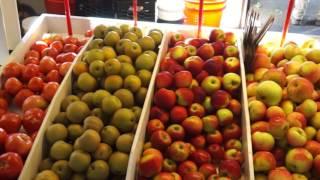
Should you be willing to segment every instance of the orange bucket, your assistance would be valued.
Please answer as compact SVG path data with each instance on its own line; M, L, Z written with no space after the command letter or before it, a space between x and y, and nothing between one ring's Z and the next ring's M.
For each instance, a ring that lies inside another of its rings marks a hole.
M64 4L64 0L45 0L45 7L48 13L57 14L65 14ZM70 10L72 14L75 12L76 0L72 0L68 1L70 2Z
M210 26L219 27L223 11L225 9L226 5L226 0L204 0L203 11L203 25L208 26ZM199 9L199 0L185 0L185 7L184 11L185 17L185 24L197 25L198 21Z

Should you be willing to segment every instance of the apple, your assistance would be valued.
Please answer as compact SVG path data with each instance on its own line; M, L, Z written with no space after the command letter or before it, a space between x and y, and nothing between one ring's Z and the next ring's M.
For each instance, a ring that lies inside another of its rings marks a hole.
M170 136L166 131L162 130L158 130L158 131L153 132L151 136L150 141L152 145L152 147L156 148L160 150L162 150L168 147L172 142L172 140Z
M198 75L202 70L204 62L199 56L192 56L188 57L184 62L184 65L186 69L190 71L194 76Z
M143 152L141 159L139 161L139 175L149 178L161 172L163 161L163 157L160 151L151 147Z
M258 53L256 55L255 53L253 64L252 62L252 67L255 71L256 70L260 68L265 68L269 69L271 66L270 58L265 54Z
M283 110L283 109L278 106L272 106L268 107L268 108L266 112L266 116L268 119L272 119L271 118L279 116L280 117L284 117L285 119L286 115L284 111Z
M210 96L206 96L202 104L204 108L207 113L211 113L215 110L214 109L211 102L211 97Z
M203 124L203 130L207 133L212 133L217 130L218 126L219 126L219 122L217 117L214 115L208 115L202 118Z
M172 86L173 82L173 75L167 71L161 71L163 72L159 72L156 76L156 83L155 83L157 88L159 89L162 88L170 88Z
M159 108L160 107L153 106L150 111L150 119L158 119L164 124L166 124L168 122L169 118L169 114L164 110Z
M182 125L184 128L187 134L192 135L190 136L194 135L197 135L201 133L203 128L203 123L201 119L199 117L195 116L191 116L187 118L182 122Z
M263 102L256 100L251 100L253 101L249 102L249 112L250 120L253 122L261 120L265 117L267 110L265 104Z
M203 164L212 162L211 161L211 156L206 150L200 149L196 149L196 151L190 154L190 155L189 159L196 163L199 167L200 166Z
M197 103L201 103L205 100L206 96L206 94L205 90L201 87L193 87L192 89L194 96L194 102Z
M264 73L262 79L262 81L269 80L273 81L277 83L283 88L286 84L286 76L284 72L277 69L270 69Z
M186 45L187 44L195 47L198 48L204 44L204 43L208 43L209 42L208 39L204 38L189 38L185 40Z
M226 150L231 149L235 149L241 151L242 149L242 144L240 140L236 139L229 139L229 140L225 142L224 147Z
M225 108L220 108L222 109L219 109L216 113L217 116L219 121L219 125L224 126L231 124L233 121L233 114L229 109Z
M276 180L280 179L285 180L293 180L292 174L285 168L283 167L278 167L278 168L271 170L268 174L268 180Z
M307 121L305 117L302 113L297 112L293 112L289 114L288 114L286 119L289 123L290 127L296 127L305 128L307 123Z
M305 134L306 132L307 138L308 140L312 140L316 135L317 131L314 127L310 126L308 126L304 128Z
M289 100L285 100L283 101L282 101L280 105L281 105L281 107L285 113L287 115L294 111L295 109L295 103Z
M317 141L313 140L309 140L305 143L304 148L307 150L311 153L313 157L316 157L319 153L320 155L320 143Z
M219 162L225 158L225 152L221 145L217 144L210 144L207 149L207 150L210 154L212 158L213 161Z
M310 152L303 148L292 148L294 149L290 149L287 154L285 160L286 166L291 172L298 173L304 173L308 172L311 168L312 167L313 159L312 155Z
M187 174L193 172L197 172L198 169L196 164L192 161L188 160L186 161L184 161L180 163L177 170L178 174L182 176L183 177Z
M288 94L288 98L294 102L299 103L300 103L307 99L311 99L312 98L312 94L314 90L313 84L309 81L307 79L300 77L296 77L289 81L287 88Z
M270 133L266 132L261 132L257 131L252 134L252 144L255 151L271 151L273 149L275 142L274 138L273 137Z
M215 52L214 53L214 49L210 43L206 43L204 44L197 49L197 55L203 59L204 60L211 59L209 58L213 57Z
M229 57L238 57L239 55L239 51L237 47L233 45L229 45L225 47L224 51L224 55L226 58Z
M198 83L202 84L201 83L207 76L209 76L209 73L207 71L203 70L201 72L196 75L196 81L197 79Z
M259 83L256 90L257 98L259 100L260 100L268 106L272 106L277 105L279 104L282 98L282 89L278 84L273 81L268 80Z
M274 49L271 53L271 63L276 64L282 60L285 59L284 54L284 49L280 47L281 48L278 48Z
M237 40L236 35L232 32L225 32L225 43L228 45L234 45L235 44Z
M241 113L241 106L240 102L236 99L231 99L227 108L231 110L234 115L240 115Z
M223 137L220 131L218 130L217 130L213 131L213 132L206 135L206 139L208 144L220 144L220 146L223 142Z
M226 141L230 139L240 139L241 135L241 130L240 126L235 123L231 123L233 124L228 125L223 128L223 137L224 141Z
M207 94L211 94L216 91L220 89L221 85L220 79L218 77L214 76L209 76L207 77L202 81L201 86Z
M196 56L197 52L197 47L192 45L186 45L185 47L188 53L188 56Z
M175 141L169 146L167 152L168 150L168 156L173 160L177 162L181 162L186 160L189 157L190 153L190 149L189 147L185 142L181 141Z
M256 96L256 87L257 87L259 83L257 82L253 82L247 85L247 93L248 97L252 97Z
M193 103L194 94L193 96L193 91L191 89L187 88L180 88L176 90L177 104L183 106L187 106L191 105L192 101Z
M182 178L179 174L175 172L171 172L171 174L174 178L174 180L182 180Z
M192 137L189 142L197 149L201 149L205 148L206 142L206 137L205 139L204 135L197 135L199 136Z
M168 109L170 109L175 105L176 101L176 95L174 91L165 88L161 88L155 92L154 99L154 103L161 108Z
M306 61L301 64L299 71L299 75L307 79L312 83L314 84L315 83L320 79L320 67L315 63L311 61Z
M166 172L175 172L177 168L177 166L176 162L170 159L166 158L163 160L162 170Z
M174 35L173 33L170 39L170 44L171 46L175 44L180 41L184 41L185 40L185 36L184 35L179 33L175 33Z
M294 147L301 147L305 145L307 141L307 137L306 134L302 128L296 127L292 127L288 130L287 135L287 140L290 145Z
M164 180L162 179L171 180L175 180L173 175L171 173L167 172L161 172L158 174L154 177L153 176L153 180Z
M269 120L269 126L270 130L269 131L273 136L275 139L279 139L283 138L286 134L289 128L289 123L285 118L281 117L275 117Z
M184 176L183 177L184 180L205 180L205 178L203 174L199 172L190 172L192 173L188 173Z
M173 47L170 52L170 57L175 60L175 61L179 63L183 63L188 56L188 51L182 46L178 45L178 46Z
M232 72L235 73L239 72L240 68L240 60L236 57L228 57L224 62L224 71L228 73L228 72Z
M224 57L222 56L215 56L211 58L207 60L206 60L203 66L203 70L204 70L210 74L208 75L219 76L223 76L224 72Z
M197 103L193 103L189 108L189 115L192 116L197 116L201 118L205 115L205 110L203 106L201 104Z
M223 55L226 44L224 42L220 41L217 41L212 43L212 47L214 48L215 54L216 55Z
M233 160L225 160L221 161L221 162L219 166L219 173L222 174L227 175L227 176L232 178L233 179L240 179L241 175L241 169L240 165L237 161Z
M314 128L319 129L320 129L320 112L316 112L312 117L309 122L310 122L310 123Z
M165 127L164 126L162 122L158 119L152 119L148 121L147 128L147 133L150 135L154 133L156 131L160 130L164 130Z
M293 180L308 180L307 176L306 176L302 174L295 173L293 174L292 175Z
M300 105L296 107L296 111L301 113L307 118L311 118L316 114L317 110L317 104L314 100L310 99L307 99L303 101Z
M253 159L254 171L257 172L268 172L276 168L276 161L274 155L267 151L259 151L255 153L254 152Z
M186 108L182 106L175 106L171 109L170 114L170 121L173 123L180 123L185 119L188 117L188 112Z
M225 37L225 34L223 30L219 29L213 29L210 33L209 38L210 42L223 41L224 41Z
M260 82L258 81L262 81L263 78L265 73L268 72L269 69L265 68L259 68L255 70L254 73L254 80Z
M270 130L269 123L265 121L257 121L252 124L251 125L251 131L252 135L253 133L258 131L263 132L269 132Z
M234 160L238 161L238 163L242 164L244 160L244 156L243 156L242 152L236 149L229 149L225 151L225 159L228 160Z
M227 92L223 90L218 90L214 92L211 96L211 101L212 107L216 109L223 108L227 107L229 104L231 97L231 95Z
M183 127L181 125L177 124L171 124L166 130L167 133L169 134L173 141L182 140L184 139L185 135L185 131Z
M213 174L217 174L216 168L214 164L210 163L206 163L202 164L199 168L199 172L203 174L205 178L207 178L211 175Z
M239 75L235 73L228 73L223 76L223 88L228 91L231 92L238 89L241 85L241 79Z
M188 71L179 71L181 72L177 72L174 76L174 82L176 87L179 88L186 88L190 87L190 86L192 82L192 74Z

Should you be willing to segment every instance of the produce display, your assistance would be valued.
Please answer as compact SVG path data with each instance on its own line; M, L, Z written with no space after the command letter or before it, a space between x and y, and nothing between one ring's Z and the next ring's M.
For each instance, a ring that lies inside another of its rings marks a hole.
M244 160L242 152L241 105L241 84L239 52L236 46L236 36L231 32L225 32L219 29L213 29L209 38L187 38L184 34L172 33L168 51L160 64L160 72L156 75L154 96L149 119L146 129L146 138L141 157L138 163L138 173L139 179L172 180L240 179L242 173L241 166Z
M301 179L318 179L320 175L320 104L319 100L320 60L320 49L313 48L314 44L312 41L307 41L301 47L292 41L280 48L268 48L262 45L258 48L255 56L255 60L252 66L253 73L247 75L247 79L248 105L250 117L253 151L253 160L255 175L256 179L267 179L271 180L280 179L284 180Z
M45 116L47 108L59 87L59 84L65 76L75 57L87 40L71 37L64 38L59 35L50 34L41 40L36 41L25 55L23 60L9 63L3 68L1 77L2 87L0 91L0 160L0 179L16 179L19 175L23 167L25 161L30 151L34 140Z
M90 180L111 179L125 179L131 147L134 139L135 133L147 92L153 69L156 62L158 47L161 43L163 34L158 30L150 30L146 36L143 36L143 29L126 25L121 25L120 27L99 25L93 30L94 38L89 44L81 59L75 64L73 68L72 87L72 93L63 99L60 107L61 111L55 118L53 124L48 127L45 133L45 139L48 150L39 168L39 173L36 175L35 180L41 180L45 179L56 180L71 180L86 179Z

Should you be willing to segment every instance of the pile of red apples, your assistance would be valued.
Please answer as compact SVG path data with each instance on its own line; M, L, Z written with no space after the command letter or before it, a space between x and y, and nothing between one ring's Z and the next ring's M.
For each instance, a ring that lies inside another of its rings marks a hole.
M282 47L268 51L266 47L260 46L257 50L254 63L252 65L252 74L247 74L247 82L248 102L251 125L252 143L254 153L253 158L255 177L260 179L279 180L300 180L316 178L320 178L320 101L319 97L320 73L320 50L300 47L296 44L291 42Z
M0 92L0 179L16 179L19 175L23 167L24 162L32 146L34 140L45 116L47 107L52 100L64 76L65 76L75 57L87 40L83 40L73 37L68 37L64 38L59 35L49 35L41 40L36 41L25 55L21 63L17 62L11 62L3 67L1 79L2 86Z
M238 48L235 46L236 38L232 32L224 32L218 28L211 31L209 39L201 38L187 38L182 34L172 34L167 54L160 63L160 71L156 77L155 90L153 98L153 104L150 111L150 119L147 124L146 135L146 141L142 155L139 162L139 179L153 178L155 180L176 180L239 179L241 175L241 165L244 160L242 152L241 131L241 105L239 101L241 94L240 64Z

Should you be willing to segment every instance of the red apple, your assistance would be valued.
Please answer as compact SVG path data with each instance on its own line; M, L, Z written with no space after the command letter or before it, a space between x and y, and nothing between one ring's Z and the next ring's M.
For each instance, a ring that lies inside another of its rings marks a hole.
M170 109L175 105L176 101L176 95L174 91L163 88L162 88L157 91L156 92L154 96L154 103L161 108L168 109Z
M201 149L205 148L206 143L206 139L204 135L200 135L196 136L190 139L190 143L197 149Z
M197 116L201 118L202 117L205 115L205 110L203 106L201 104L197 103L193 103L189 108L189 115L192 116Z
M224 60L223 56L215 56L210 59L206 60L203 66L203 70L204 70L210 74L210 75L219 76L223 76L224 72Z
M216 168L214 164L210 163L204 163L206 164L202 164L199 169L199 172L203 174L205 177L206 178L207 178L211 175L213 174L217 174Z
M194 102L198 103L202 103L204 101L206 96L206 92L205 91L202 87L198 86L199 87L193 87L192 89L194 96Z
M211 133L207 134L206 139L208 144L219 144L221 145L223 141L223 137L219 130L216 130Z
M176 123L180 123L185 119L188 117L188 113L186 108L182 106L175 106L171 109L170 114L170 118L171 122Z
M153 106L150 111L150 119L158 119L164 124L166 124L168 122L169 118L169 114L164 110L159 108L160 107Z
M182 140L184 139L185 135L185 131L183 127L181 125L177 124L173 124L169 126L166 130L168 134L169 134L173 141Z
M198 75L202 70L204 62L199 56L192 56L188 57L184 62L184 65L186 69L190 71L194 76Z
M230 109L234 115L240 115L241 113L241 104L238 100L234 99L231 99L228 106L228 109Z
M207 149L211 156L213 161L217 161L218 162L224 159L225 157L225 152L221 145L219 144L212 144L208 146L208 149Z
M229 57L238 57L239 55L239 51L237 47L232 45L229 45L228 47L227 45L224 51L224 57L228 58Z
M174 141L168 148L168 156L173 160L177 162L181 162L187 160L190 154L190 149L188 145L185 142L181 141Z
M164 126L162 122L158 119L152 119L148 122L147 127L147 132L150 136L151 135L156 131L160 130L164 130Z
M38 65L32 64L28 64L28 66L27 64L22 72L22 77L24 81L29 81L32 77L39 76L40 76L40 69Z
M20 80L14 77L12 77L8 78L5 82L4 87L5 91L12 95L16 95L23 87L23 85L20 81Z
M201 166L203 164L212 162L211 161L211 155L205 150L201 149L197 149L196 151L190 154L190 160L191 160L197 164L199 166Z
M320 155L320 143L318 141L310 140L305 144L304 148L310 152L313 156L314 157L316 157L319 153Z
M170 88L172 86L173 82L173 75L167 71L161 71L163 72L159 72L156 77L156 86L158 89L163 88Z
M212 45L213 49L214 47L215 55L223 55L225 47L225 43L220 41L216 41L218 42L213 42Z
M189 45L191 45L197 48L198 48L203 45L203 44L208 43L208 39L202 38L189 38L184 41Z
M161 172L163 161L163 157L160 151L156 149L150 148L143 152L142 156L139 162L139 175L149 178Z
M206 133L212 133L217 130L218 126L219 126L219 122L216 116L214 115L209 115L207 116L206 116L202 118L203 124L203 128Z
M214 92L211 96L211 103L213 107L213 108L218 109L227 107L229 104L231 97L229 93L223 90L218 90Z
M227 126L223 128L223 139L226 141L230 139L240 139L241 135L241 130L240 126L234 123L233 123L229 125L227 125Z
M188 106L192 104L194 97L193 91L191 89L187 88L180 88L175 91L175 92L177 99L177 104L183 106Z
M253 161L255 172L267 172L271 170L275 169L276 165L276 161L274 155L267 151L258 151L260 152L256 152L253 156Z
M258 131L265 132L269 132L270 128L269 123L265 121L256 121L258 122L254 122L251 126L251 131L252 135L253 133Z
M192 74L188 71L179 71L181 72L177 72L174 76L174 78L175 86L178 88L186 88L190 87L190 86L192 82Z
M48 45L46 42L42 41L37 41L31 46L31 50L34 50L39 52L39 53L43 52L41 51L49 46Z
M219 168L219 173L226 175L229 177L231 177L233 179L239 179L241 176L241 169L240 165L237 161L233 160L225 160L221 161Z
M3 72L2 73L5 78L15 77L18 78L22 75L22 73L24 66L16 62L12 62L10 63L9 63L3 68Z
M176 33L172 35L170 39L170 44L171 46L175 44L180 41L184 41L185 39L184 35L179 33Z
M158 174L154 177L153 176L153 180L175 180L174 177L171 173L167 172L161 172Z
M237 39L236 36L233 32L225 32L225 39L224 40L227 45L235 45Z
M184 128L187 134L191 135L192 136L200 134L202 132L203 126L202 120L199 117L195 116L191 116L187 118L182 122L182 125Z
M55 57L59 54L58 50L53 47L49 47L44 49L41 51L41 57L48 56L55 58L57 58Z
M232 72L236 73L239 72L240 68L240 60L236 57L228 57L224 62L224 71L227 72Z
M172 142L172 140L170 136L166 131L162 130L158 130L158 131L153 132L151 136L150 141L152 145L152 147L156 148L160 150L162 150L168 147Z
M224 41L225 37L225 34L223 30L219 29L213 29L210 33L209 38L210 42L223 41Z
M184 180L205 180L205 178L203 174L199 172L190 172L192 173L188 173L184 176L183 177Z
M197 168L198 170L197 165L192 161L189 160L181 162L179 166L178 165L178 169L177 172L183 177L187 174L193 172L197 172Z
M197 53L197 55L201 57L204 60L206 60L214 56L214 49L210 43L206 43L204 44L198 48Z

